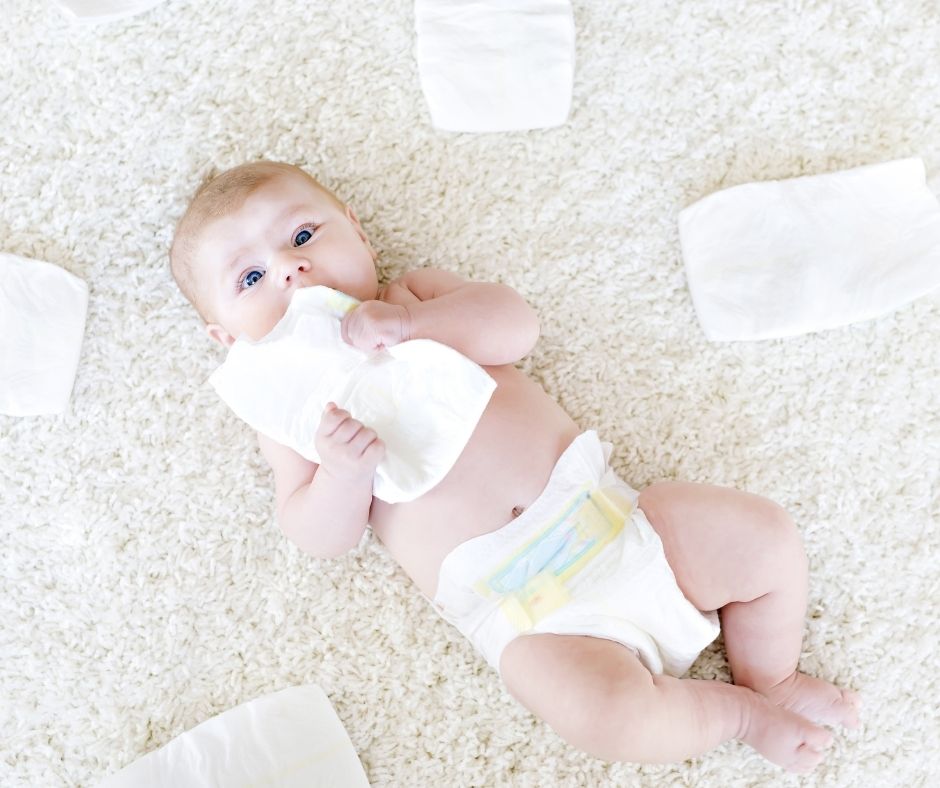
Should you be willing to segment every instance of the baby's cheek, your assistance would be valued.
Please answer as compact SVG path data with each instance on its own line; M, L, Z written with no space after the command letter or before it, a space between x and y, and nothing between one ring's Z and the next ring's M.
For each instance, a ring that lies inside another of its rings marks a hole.
M259 310L252 315L250 328L247 332L253 341L258 341L271 332L285 314L286 308L267 308L263 310Z

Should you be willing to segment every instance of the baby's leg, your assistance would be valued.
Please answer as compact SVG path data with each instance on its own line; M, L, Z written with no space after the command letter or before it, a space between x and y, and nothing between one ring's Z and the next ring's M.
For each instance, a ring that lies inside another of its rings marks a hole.
M782 507L758 496L726 488L683 483L663 483L645 489L638 503L663 541L666 557L684 594L700 610L720 610L726 650L735 683L758 691L774 702L818 722L854 726L857 722L858 696L796 671L801 648L807 598L807 562L798 531Z
M800 716L774 704L750 689L717 681L683 680L650 673L630 650L616 642L587 636L544 635L523 636L509 643L501 656L500 671L510 692L572 745L604 760L656 763L680 761L700 754L734 737L745 741L770 760L792 771L807 772L819 763L832 735Z

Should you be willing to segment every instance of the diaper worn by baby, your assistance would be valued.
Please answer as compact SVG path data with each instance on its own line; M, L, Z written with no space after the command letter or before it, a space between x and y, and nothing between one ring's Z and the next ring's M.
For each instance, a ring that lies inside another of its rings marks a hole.
M609 444L602 444L593 430L579 435L560 457L542 494L518 517L500 529L464 542L446 556L441 566L434 604L443 617L456 626L497 671L503 649L516 637L532 634L586 635L616 641L631 649L651 672L681 676L720 630L716 612L699 612L683 594L667 561L661 540L637 504L638 495L608 467Z
M374 431L385 444L386 454L376 469L374 496L391 503L413 500L437 485L454 465L480 419L497 384L480 366L446 345L427 339L412 340L368 354L344 342L340 329L343 316L360 303L354 298L323 286L300 288L294 295L286 313L270 333L257 342L241 337L233 344L223 365L212 374L209 382L235 413L249 425L315 463L320 461L314 438L327 402L333 402Z

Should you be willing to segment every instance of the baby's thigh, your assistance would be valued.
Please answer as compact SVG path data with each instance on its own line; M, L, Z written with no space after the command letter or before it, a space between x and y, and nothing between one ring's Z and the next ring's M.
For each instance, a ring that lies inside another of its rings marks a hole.
M770 592L777 583L789 583L806 573L806 561L799 533L793 521L783 508L766 498L729 488L681 482L665 482L650 486L640 494L639 506L662 540L666 557L685 596L700 610L716 610L731 602L746 602Z
M651 702L655 689L652 676L630 649L611 640L581 635L534 634L518 637L507 645L500 658L500 674L510 694L571 744L597 757L616 761L620 736L628 733L626 728L630 720L643 719L637 711Z

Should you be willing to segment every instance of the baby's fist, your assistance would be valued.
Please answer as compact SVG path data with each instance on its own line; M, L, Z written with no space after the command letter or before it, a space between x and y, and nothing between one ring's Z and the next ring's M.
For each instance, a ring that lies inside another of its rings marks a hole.
M408 340L410 335L410 315L405 307L371 299L362 303L343 318L340 331L345 342L361 350L368 352L384 347L389 347Z
M351 417L348 411L339 408L330 401L325 409L315 436L315 444L320 455L321 467L327 468L331 475L349 479L364 477L372 477L378 464L385 455L385 446L374 431Z

